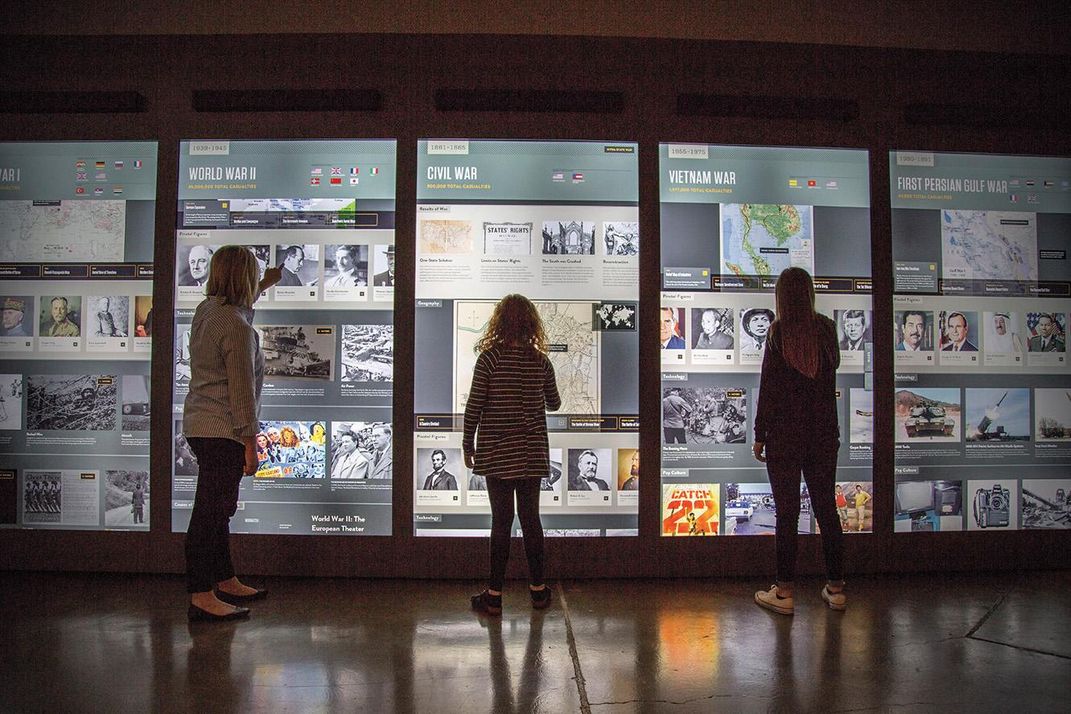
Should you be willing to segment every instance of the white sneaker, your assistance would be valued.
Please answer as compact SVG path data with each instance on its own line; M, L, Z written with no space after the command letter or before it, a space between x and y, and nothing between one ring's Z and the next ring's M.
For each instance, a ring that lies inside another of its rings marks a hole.
M846 610L846 594L842 591L836 593L829 591L828 586L824 586L821 592L821 597L827 604L830 609L837 611L842 611Z
M792 597L780 597L777 593L777 586L775 585L768 590L761 590L756 592L754 597L755 601L759 606L779 614L790 615L794 614L794 602Z

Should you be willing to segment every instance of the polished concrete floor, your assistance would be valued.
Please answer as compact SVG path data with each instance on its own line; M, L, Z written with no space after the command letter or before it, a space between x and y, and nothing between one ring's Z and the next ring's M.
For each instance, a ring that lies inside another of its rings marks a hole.
M1022 574L875 576L852 581L847 613L829 612L818 597L818 581L801 581L795 617L776 616L751 604L756 580L568 581L555 584L555 603L546 612L532 612L522 583L510 583L502 618L479 617L466 608L474 583L321 579L249 579L273 590L247 622L188 625L180 577L0 573L1 712L798 712L803 711L1068 712L1071 702L1071 572Z

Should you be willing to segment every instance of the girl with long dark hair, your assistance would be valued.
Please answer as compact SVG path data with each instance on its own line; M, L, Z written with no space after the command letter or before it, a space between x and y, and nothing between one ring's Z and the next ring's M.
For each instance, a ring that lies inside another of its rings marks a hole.
M483 336L476 344L477 360L464 414L463 450L466 465L477 475L485 477L492 514L491 539L491 568L488 588L471 598L472 608L494 616L502 612L501 594L508 560L515 499L522 530L529 571L531 600L535 608L546 608L550 603L551 593L543 581L543 531L538 509L541 479L548 477L550 470L546 411L556 411L561 405L553 368L547 355L547 343L541 319L533 303L520 294L510 294L498 303Z
M777 583L768 590L757 591L754 600L762 607L781 614L793 614L793 585L797 546L797 524L801 504L800 485L801 473L809 488L812 510L821 529L828 581L820 595L832 610L846 609L842 568L842 533L834 496L839 442L839 430L835 391L835 374L840 362L834 321L816 312L812 277L802 268L792 267L781 272L775 288L776 318L770 329L763 360L753 450L756 459L766 463L776 507Z

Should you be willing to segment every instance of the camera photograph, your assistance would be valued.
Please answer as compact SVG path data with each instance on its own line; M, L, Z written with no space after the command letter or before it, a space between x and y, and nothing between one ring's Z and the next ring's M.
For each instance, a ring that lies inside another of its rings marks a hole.
M1018 526L1018 483L1013 477L1005 480L973 480L967 481L965 497L969 500L967 519L968 530L1015 530Z

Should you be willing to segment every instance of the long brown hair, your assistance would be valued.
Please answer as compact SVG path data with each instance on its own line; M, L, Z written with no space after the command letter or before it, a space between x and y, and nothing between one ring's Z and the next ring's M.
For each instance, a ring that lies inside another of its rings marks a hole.
M543 353L547 353L547 343L542 321L534 304L525 296L518 294L510 294L501 299L496 306L486 330L475 346L475 352L482 352L497 347L514 347L529 348Z
M822 351L826 346L820 341L818 316L814 308L815 298L812 278L806 270L798 267L790 267L781 272L775 287L776 317L770 331L770 340L774 342L788 364L799 372L812 379L818 374L822 357Z
M225 303L247 308L252 306L257 294L259 268L256 259L247 247L238 245L225 245L214 252L211 259L209 277L206 288L206 295L222 297Z

